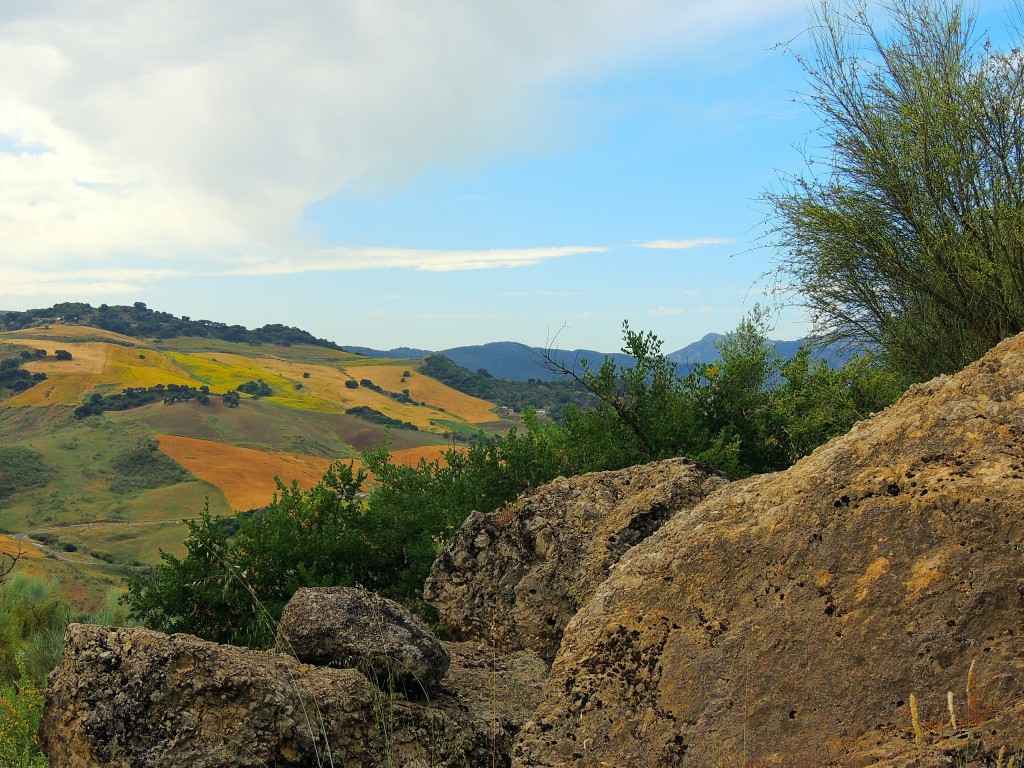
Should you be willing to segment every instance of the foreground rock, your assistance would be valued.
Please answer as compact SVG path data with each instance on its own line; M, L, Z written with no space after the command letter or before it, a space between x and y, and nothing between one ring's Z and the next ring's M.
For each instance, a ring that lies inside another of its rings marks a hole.
M285 606L277 634L277 649L309 664L339 668L358 668L380 687L390 690L396 688L412 695L422 695L443 678L449 667L449 655L442 643L426 625L399 604L362 588L300 588Z
M728 481L726 476L682 458L611 472L596 473L569 479L561 478L524 495L501 512L489 515L474 513L461 528L446 551L436 560L425 588L425 599L432 604L455 637L480 639L503 649L531 648L549 661L556 655L565 625L606 577L610 569L626 551L650 535L679 510L691 508Z
M363 768L382 765L425 766L503 766L521 722L534 710L547 668L535 655L525 652L496 659L490 649L472 644L452 644L450 672L428 702L405 700L402 696L383 693L357 670L312 667L285 655L217 645L186 635L168 636L146 630L73 625L67 631L64 661L50 679L39 738L52 768L95 768L111 766L189 766L193 768L240 768L329 765Z
M914 765L917 756L908 697L916 694L925 741L923 765L995 765L1000 746L1010 755L1024 746L1024 338L1008 340L962 373L915 387L898 403L785 471L732 484L692 510L683 510L626 555L568 626L535 720L524 727L513 758L516 766L835 765ZM947 691L953 691L956 731L947 710Z

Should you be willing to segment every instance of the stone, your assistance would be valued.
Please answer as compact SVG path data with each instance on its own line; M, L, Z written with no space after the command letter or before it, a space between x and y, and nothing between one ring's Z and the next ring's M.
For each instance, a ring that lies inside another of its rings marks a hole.
M911 693L919 701L923 765L995 765L999 749L1019 755L1024 746L1024 334L1006 341L958 374L913 387L896 404L815 451L787 471L731 483L695 507L675 514L656 533L628 551L567 626L538 710L521 732L512 757L515 767L712 765L805 766L913 765L919 760L909 704ZM953 728L946 701L951 690L958 726Z
M283 654L218 645L187 635L165 635L140 628L115 628L74 624L67 630L64 660L49 680L39 738L51 768L108 768L112 766L188 766L192 768L242 768L329 765L364 768L386 765L423 765L432 768L490 768L507 765L512 744L521 724L536 707L548 667L529 651L498 656L488 647L470 643L452 643L450 672L428 699L410 700L399 693L381 691L357 670L309 666Z
M617 471L594 473L569 479L561 478L527 493L495 514L473 513L434 564L424 589L425 600L437 609L442 622L455 638L477 639L505 650L530 648L549 661L555 657L565 625L604 579L620 557L680 511L690 508L730 481L724 474L682 458Z
M361 588L300 588L285 606L278 628L276 648L306 663L337 668L358 668L380 687L387 689L397 688L411 695L422 695L443 678L449 667L450 657L443 644L423 622L398 603Z

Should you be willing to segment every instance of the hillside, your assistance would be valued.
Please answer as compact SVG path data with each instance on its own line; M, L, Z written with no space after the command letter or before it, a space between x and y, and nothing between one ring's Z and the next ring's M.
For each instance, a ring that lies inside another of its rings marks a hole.
M271 501L276 477L310 487L333 459L352 458L384 441L387 433L397 460L413 464L435 458L453 435L505 429L491 402L459 392L417 370L416 361L366 358L323 345L292 343L243 343L192 336L154 340L78 324L46 323L0 334L0 521L0 549L14 551L25 536L45 545L46 558L32 557L25 570L53 574L94 596L121 584L126 573L158 561L158 550L180 551L184 530L180 520L197 515L206 503L214 514L260 507Z

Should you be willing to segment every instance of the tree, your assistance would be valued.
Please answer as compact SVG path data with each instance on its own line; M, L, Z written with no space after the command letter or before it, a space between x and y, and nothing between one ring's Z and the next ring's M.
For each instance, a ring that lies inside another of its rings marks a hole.
M976 33L975 21L959 0L887 0L887 26L861 4L850 6L838 0L822 0L809 25L811 54L799 57L811 89L804 98L820 119L821 154L808 157L805 172L782 179L783 190L764 193L770 208L767 240L775 249L776 276L783 285L799 291L819 333L827 340L846 339L878 350L885 361L909 381L959 369L1005 337L1024 330L1024 56L1018 48L1003 54Z
M59 349L55 351L55 355L56 359L61 360L69 360L73 359L73 355L69 350Z
M0 584L1 586L14 569L24 552L20 548L15 554L5 553L0 553Z

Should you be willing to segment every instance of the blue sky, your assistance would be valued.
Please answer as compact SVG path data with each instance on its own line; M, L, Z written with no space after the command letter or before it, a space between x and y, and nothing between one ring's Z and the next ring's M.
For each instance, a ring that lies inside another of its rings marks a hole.
M152 309L250 326L273 322L295 325L344 344L435 349L500 340L617 350L622 322L655 331L672 351L712 331L726 332L769 293L770 252L757 246L764 211L756 199L782 172L801 170L800 146L810 139L816 120L793 97L804 85L797 61L774 46L790 39L798 51L807 16L804 0L522 0L342 0L313 4L144 0L128 4L52 1L0 7L0 253L0 309L25 309L67 300L107 303L146 302ZM779 310L774 337L795 339L808 331L797 308ZM982 2L982 23L1002 24L1004 3Z

